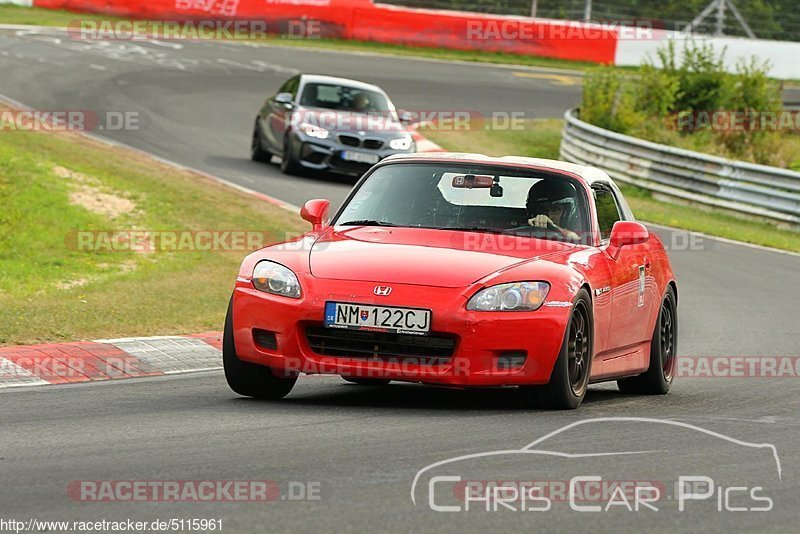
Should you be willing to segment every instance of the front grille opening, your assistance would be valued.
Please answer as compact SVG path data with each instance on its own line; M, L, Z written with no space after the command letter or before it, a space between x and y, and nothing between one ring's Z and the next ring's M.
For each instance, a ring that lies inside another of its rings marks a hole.
M346 135L340 135L339 138L340 142L344 145L356 147L359 147L361 143L360 138L354 136Z
M261 348L271 350L277 350L277 341L276 334L270 331L258 329L253 329L253 338L256 345Z
M523 350L517 350L513 351L502 351L497 357L495 363L497 371L507 371L521 368L525 364L527 357L527 352Z
M380 149L384 144L383 140L377 139L367 139L363 141L363 147L369 149Z
M431 365L446 363L452 358L455 348L455 338L441 335L420 336L391 333L333 329L316 326L306 327L305 334L311 350L320 355L325 356L365 359Z

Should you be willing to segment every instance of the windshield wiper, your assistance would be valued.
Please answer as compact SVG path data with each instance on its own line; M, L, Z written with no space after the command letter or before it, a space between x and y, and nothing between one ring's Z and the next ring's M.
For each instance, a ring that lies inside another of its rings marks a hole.
M398 225L391 223L385 222L367 219L357 220L340 223L343 226L374 226L391 227L395 227Z
M453 231L473 232L480 233L503 234L508 233L508 230L494 228L490 228L475 226L471 227L432 227L433 229L437 229Z

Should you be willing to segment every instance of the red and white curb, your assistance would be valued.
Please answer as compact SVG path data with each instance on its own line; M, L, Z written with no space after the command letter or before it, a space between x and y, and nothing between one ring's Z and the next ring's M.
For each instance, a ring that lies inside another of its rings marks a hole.
M18 387L89 382L177 374L222 369L221 333L214 332L187 336L169 336L104 340L95 341L8 347L0 347L0 389Z
M417 152L421 153L436 152L447 152L444 148L425 137L419 130L419 128L429 125L429 123L420 123L410 126L412 137L416 145Z

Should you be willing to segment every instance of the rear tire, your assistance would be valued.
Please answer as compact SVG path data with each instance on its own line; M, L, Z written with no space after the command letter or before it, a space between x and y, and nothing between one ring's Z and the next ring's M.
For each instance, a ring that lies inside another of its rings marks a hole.
M390 379L368 378L351 377L347 376L341 376L344 380L353 384L368 386L383 386L388 385L391 381Z
M261 131L257 118L254 127L253 136L251 142L251 159L256 162L267 163L271 163L272 154L263 148Z
M570 410L578 408L582 402L587 392L593 354L593 320L591 300L586 289L581 289L575 299L562 346L555 364L548 384L541 386L524 386L520 388L528 405L540 408L559 410Z
M223 336L222 348L225 377L230 388L239 395L261 399L280 399L286 396L293 388L297 380L297 376L280 376L267 366L263 366L241 361L236 354L233 332L232 303L232 297L227 312Z
M676 365L677 343L677 311L675 291L672 286L668 286L668 290L662 301L651 342L650 353L650 362L648 370L641 375L629 378L618 380L618 388L624 393L651 395L662 395L668 393L674 379Z

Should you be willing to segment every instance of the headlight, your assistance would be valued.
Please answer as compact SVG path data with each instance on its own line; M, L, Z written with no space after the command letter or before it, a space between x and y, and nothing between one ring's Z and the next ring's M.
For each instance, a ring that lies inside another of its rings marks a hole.
M389 143L391 148L397 150L407 150L411 148L413 140L411 136L407 136L392 140Z
M299 127L305 134L311 137L322 139L327 139L330 135L328 130L312 124L306 123L301 123Z
M549 293L550 285L546 282L517 282L493 286L481 290L470 299L467 305L467 310L478 311L533 311L540 307Z
M300 284L295 274L289 269L277 263L269 261L261 261L256 266L253 273L252 280L254 287L260 291L266 292L291 298L300 298L301 294Z

